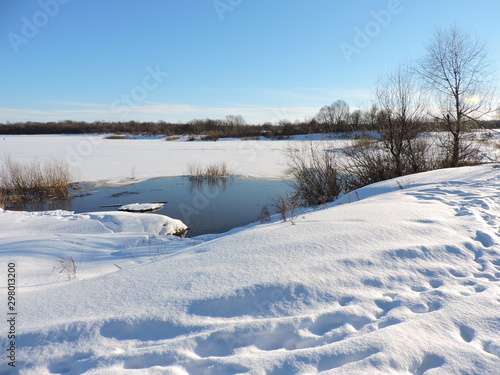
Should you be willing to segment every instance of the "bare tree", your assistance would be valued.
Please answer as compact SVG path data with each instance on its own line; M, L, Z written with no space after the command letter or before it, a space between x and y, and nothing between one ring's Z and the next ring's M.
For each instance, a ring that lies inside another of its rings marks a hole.
M364 111L362 121L365 126L369 129L371 130L375 130L377 119L377 115L379 111L379 109L376 104L372 104L372 106Z
M375 92L378 106L380 110L377 119L377 127L381 134L381 139L385 149L389 151L394 163L395 173L400 176L409 173L418 172L425 168L422 158L423 144L418 138L422 130L422 116L424 108L414 72L408 65L401 65L392 71L380 77Z
M361 110L357 109L352 112L349 117L349 123L351 130L351 131L356 132L361 124L362 114Z
M347 124L349 120L350 110L349 105L345 101L341 100L336 100L333 104L326 106L322 107L319 112L316 116L317 121L323 126L325 132L329 132L332 133L336 131L340 131L345 130Z
M455 25L443 30L437 30L432 41L426 46L426 55L419 64L418 70L426 87L435 99L435 108L431 108L431 114L443 123L450 136L448 141L444 143L445 148L449 155L448 166L456 166L467 161L474 152L473 141L466 137L469 130L478 124L481 119L492 111L492 98L491 75L489 59L485 44L478 38L466 33Z
M244 118L240 115L227 115L225 119L225 123L230 126L232 126L234 127L246 125L246 122Z

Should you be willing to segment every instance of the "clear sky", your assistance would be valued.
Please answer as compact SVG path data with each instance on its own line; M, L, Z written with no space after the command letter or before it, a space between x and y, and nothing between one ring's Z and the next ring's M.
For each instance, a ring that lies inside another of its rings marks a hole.
M341 98L354 107L369 106L373 88L378 76L406 60L421 57L424 46L431 38L436 28L456 23L464 29L477 34L485 40L500 74L500 2L496 0L375 0L369 1L299 0L0 0L0 121L101 120L148 120L183 121L195 118L222 118L230 114L241 114L250 122L304 119L315 114L324 105ZM360 31L369 35L360 37Z

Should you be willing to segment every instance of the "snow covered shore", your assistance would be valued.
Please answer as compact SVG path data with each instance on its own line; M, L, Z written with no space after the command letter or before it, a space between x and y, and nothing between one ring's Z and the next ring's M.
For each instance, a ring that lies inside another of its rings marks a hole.
M331 374L498 374L500 366L500 170L497 165L480 166L430 172L368 186L333 203L328 207L301 213L294 224L279 222L252 225L207 242L196 239L181 239L151 231L151 223L120 226L116 217L93 217L85 221L65 213L29 214L0 212L0 256L3 266L15 262L17 274L16 368L20 374ZM77 264L76 278L70 281L53 271L58 256L71 255ZM1 362L0 374L15 373L5 362ZM6 335L1 336L2 347L8 347ZM7 288L2 286L2 301L6 301Z

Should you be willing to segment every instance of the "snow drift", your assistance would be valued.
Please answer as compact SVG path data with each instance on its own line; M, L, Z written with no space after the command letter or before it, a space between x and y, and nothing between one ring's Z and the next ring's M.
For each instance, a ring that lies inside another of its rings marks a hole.
M279 222L251 225L206 242L159 235L160 222L148 223L118 224L121 214L100 213L85 220L67 213L19 214L0 212L0 255L3 264L15 261L18 272L18 298L19 302L17 369L20 374L379 374L499 374L500 360L500 247L499 242L500 210L500 170L495 164L430 172L372 185L339 199L328 207L300 213L294 224ZM80 267L75 280L67 281L50 272L55 256L72 253ZM0 374L13 373L5 363L0 368Z

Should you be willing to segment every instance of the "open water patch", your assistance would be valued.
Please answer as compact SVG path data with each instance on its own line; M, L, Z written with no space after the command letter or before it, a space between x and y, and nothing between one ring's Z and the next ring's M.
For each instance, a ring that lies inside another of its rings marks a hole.
M125 186L115 187L102 187L82 186L81 190L74 192L79 196L63 201L55 201L38 209L63 209L77 213L111 211L118 211L121 206L136 203L150 203L165 202L162 209L153 212L168 216L175 219L181 219L190 229L186 237L192 237L204 234L217 234L258 221L264 206L273 214L277 210L272 206L278 195L292 194L293 190L287 182L279 180L255 180L233 177L225 178L214 181L198 180L187 177L169 177L152 179Z

